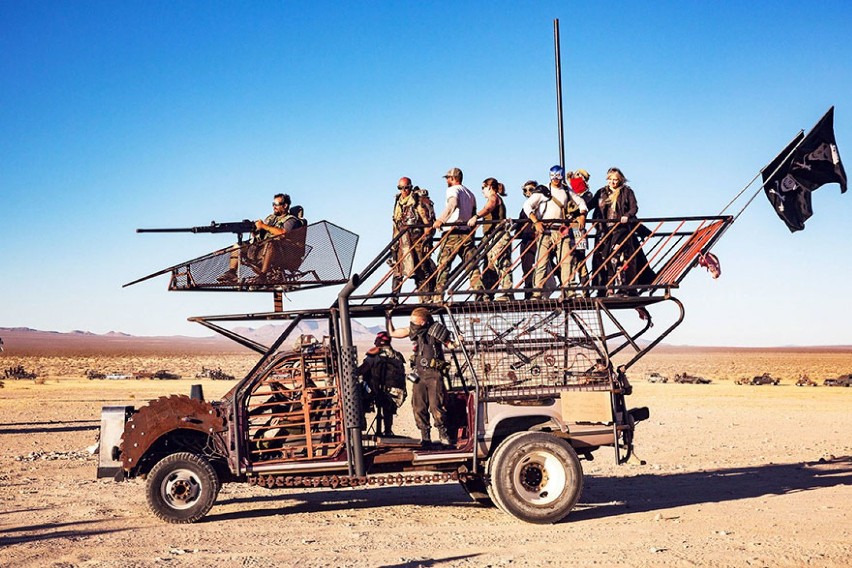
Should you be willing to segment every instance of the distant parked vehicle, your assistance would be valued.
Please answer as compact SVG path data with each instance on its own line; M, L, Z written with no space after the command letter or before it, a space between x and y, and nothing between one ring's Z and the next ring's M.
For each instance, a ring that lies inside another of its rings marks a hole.
M848 387L852 386L852 374L846 374L836 378L825 379L823 384L826 386L837 386Z
M133 378L137 380L144 379L148 379L153 378L154 373L147 371L142 370L144 371L138 371L133 373Z
M647 377L647 381L653 383L667 383L669 379L665 376L657 372L650 372Z
M796 382L796 386L818 386L817 382L811 379L804 373Z
M106 376L104 373L97 371L93 369L87 369L85 374L88 380L102 380L106 378Z
M780 383L780 379L773 378L769 373L764 373L759 376L755 376L751 378L742 378L735 381L736 384L745 385L777 385Z
M675 374L674 381L675 383L686 384L710 384L712 380L701 377L692 375L684 372Z
M214 380L235 380L234 376L227 373L220 368L215 369L203 367L200 373L196 374L196 378L206 378Z
M107 374L105 378L108 380L122 380L131 378L131 375L124 373L120 373L115 372Z
M159 370L155 372L151 378L155 379L164 380L176 380L181 378L181 376L177 374L171 372L167 370Z
M10 379L35 379L38 375L34 372L30 372L25 369L22 364L17 366L11 367L5 370L5 378Z

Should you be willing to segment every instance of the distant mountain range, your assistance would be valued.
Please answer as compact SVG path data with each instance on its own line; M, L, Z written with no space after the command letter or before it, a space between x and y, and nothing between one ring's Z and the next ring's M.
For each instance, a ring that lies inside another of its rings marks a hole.
M67 332L45 331L22 327L0 327L0 336L7 355L40 355L133 354L142 355L176 353L197 354L246 353L250 350L220 335L201 337L175 336L134 336L126 333L113 331L101 334L78 330ZM283 325L268 324L257 328L237 327L231 330L262 345L271 345L287 327ZM369 328L353 320L353 342L360 347L373 344L376 333L384 328L378 326ZM325 322L306 321L300 323L294 331L293 342L302 334L312 335L319 339L328 334Z
M243 354L251 351L224 337L217 335L202 337L174 336L133 336L126 333L114 331L102 334L79 330L68 332L45 331L22 327L0 327L0 335L7 355L38 355L42 356L104 354L150 355L157 354ZM653 351L661 353L684 352L743 351L827 352L852 352L852 345L815 346L749 347L710 347L661 344ZM234 332L263 345L271 345L287 327L283 325L268 324L257 328L245 327L231 328ZM353 320L353 342L361 349L372 346L376 333L382 330L381 326L367 327ZM292 342L298 340L299 335L306 334L312 335L319 339L328 334L325 322L312 320L301 322L292 336ZM408 341L395 346L402 351L408 351ZM642 346L648 343L639 341Z

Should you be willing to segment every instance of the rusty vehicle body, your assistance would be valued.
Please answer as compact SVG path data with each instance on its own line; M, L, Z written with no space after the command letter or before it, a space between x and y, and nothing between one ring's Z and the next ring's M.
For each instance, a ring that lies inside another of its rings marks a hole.
M302 256L272 278L256 279L256 266L239 267L237 281L222 283L217 278L236 254L232 246L173 266L139 280L169 273L171 290L272 292L275 310L263 313L194 317L190 319L260 354L257 364L219 401L207 401L199 394L165 396L141 406L109 406L102 411L98 477L145 478L148 504L155 515L167 522L186 523L202 519L212 507L222 483L238 482L269 488L349 488L457 481L478 504L493 505L526 522L549 523L565 518L577 502L583 486L582 460L591 460L600 447L611 447L619 464L634 457L634 435L637 424L649 416L648 408L629 408L627 370L683 321L683 305L671 295L702 254L710 249L731 222L731 216L643 219L652 228L641 244L655 253L645 260L656 278L641 285L615 274L604 284L570 283L558 290L559 298L520 299L530 292L519 273L512 289L474 290L470 278L475 266L466 262L450 272L446 290L437 295L427 282L396 281L392 278L403 261L396 246L400 233L360 273L349 275L358 236L324 221L309 226ZM388 318L408 318L416 307L426 307L455 339L446 350L445 380L449 444L421 444L419 439L379 436L365 423L357 373L358 349L353 340L353 323L383 326ZM282 311L279 297L284 291L343 284L336 302L328 308ZM520 258L519 241L513 240L515 220L509 220L484 237L471 236L478 261L486 264L488 250L503 237L512 245L512 258ZM245 321L283 323L281 333L271 345L262 345L228 328ZM654 326L652 315L660 305L663 322ZM321 331L322 337L305 337L304 327ZM493 301L497 294L516 297L508 301ZM588 261L596 250L589 245Z
M674 383L685 384L710 384L712 380L702 377L689 374L685 372L683 373L676 373L673 380Z
M833 386L848 387L852 386L852 374L846 374L840 376L836 378L829 378L824 380L823 384L826 386Z

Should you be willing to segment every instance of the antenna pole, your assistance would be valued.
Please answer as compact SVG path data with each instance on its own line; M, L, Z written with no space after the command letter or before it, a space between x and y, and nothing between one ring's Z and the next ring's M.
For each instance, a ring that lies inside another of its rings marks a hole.
M559 21L558 18L554 20L554 38L555 60L556 86L557 109L558 129L559 151L559 161L561 167L565 168L564 132L563 125L562 96L561 64L560 49Z

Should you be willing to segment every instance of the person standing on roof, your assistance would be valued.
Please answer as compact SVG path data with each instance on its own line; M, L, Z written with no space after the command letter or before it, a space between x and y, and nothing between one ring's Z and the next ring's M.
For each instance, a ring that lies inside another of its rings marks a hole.
M475 257L475 253L473 241L473 230L466 224L476 211L476 199L472 192L462 184L463 173L459 168L453 167L443 176L446 180L447 186L445 210L437 217L432 228L439 229L446 224L454 224L446 230L442 239L443 243L440 250L437 269L436 290L439 296L445 291L452 261L457 257L461 258L463 263L470 263L469 273L471 286L476 290L481 290L483 286L478 261Z
M482 275L483 283L486 289L501 289L505 291L500 295L495 297L496 300L511 300L515 298L510 291L513 284L510 270L511 264L511 255L512 235L510 231L503 229L503 234L487 249L487 263ZM498 234L500 222L506 220L506 209L504 199L506 193L504 185L492 177L482 181L482 191L486 201L482 209L468 220L468 226L474 229L480 219L485 222L483 226L482 238L487 239L493 234Z
M397 187L399 191L395 198L393 213L393 237L398 239L391 252L393 264L392 294L394 299L399 292L405 279L413 277L417 288L421 293L422 299L430 296L435 281L429 279L434 264L426 258L431 250L431 225L434 221L434 213L427 192L425 197L421 196L419 188L415 190L409 177L400 177Z
M579 225L578 221L578 227L572 229L574 247L573 254L579 282L580 286L584 287L589 285L589 275L587 263L587 258L588 242L586 237L585 224ZM569 180L571 189L575 195L579 196L583 200L586 205L588 210L592 210L594 206L594 194L589 190L588 181L591 175L584 169L577 169L573 173ZM584 290L583 295L587 296L588 292Z
M524 211L532 222L538 236L534 284L534 288L543 288L547 278L549 259L554 255L558 269L560 284L563 288L563 298L572 297L574 293L566 288L571 285L571 277L574 270L574 257L572 253L572 241L569 230L572 225L583 227L588 209L584 201L572 191L567 191L564 182L564 169L556 164L550 171L550 184L546 191L537 191L524 203ZM537 290L531 297L539 299L542 295L541 290Z

